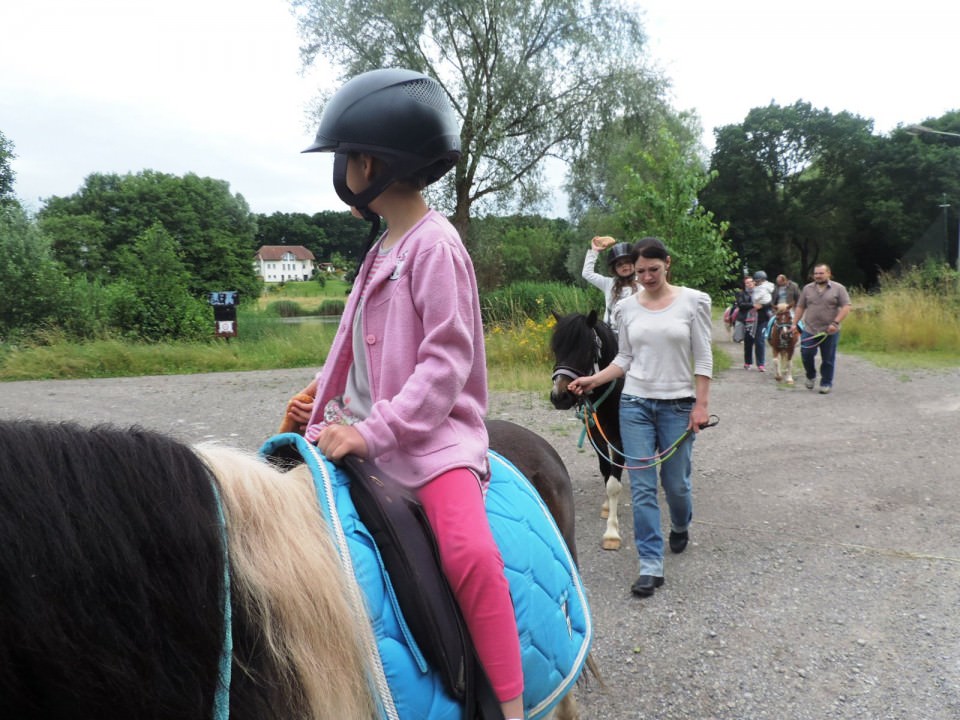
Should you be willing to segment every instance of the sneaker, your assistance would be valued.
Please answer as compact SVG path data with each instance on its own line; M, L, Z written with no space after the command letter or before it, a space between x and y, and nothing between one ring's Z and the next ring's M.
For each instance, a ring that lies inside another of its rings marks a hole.
M815 383L814 379L807 378L805 382L805 387L809 390L813 390L814 388Z
M831 392L832 386L828 385L823 385L821 384L819 391L820 394L828 394Z
M765 372L765 366L763 365L758 365L757 368L758 371L762 373L763 372Z
M751 364L744 364L743 369L746 370L750 370L752 366Z

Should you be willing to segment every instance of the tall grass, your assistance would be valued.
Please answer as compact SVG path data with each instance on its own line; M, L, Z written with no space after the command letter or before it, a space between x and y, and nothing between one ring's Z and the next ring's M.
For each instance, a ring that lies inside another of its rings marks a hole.
M960 275L946 266L927 265L881 276L880 291L874 294L857 293L852 296L853 310L844 323L840 342L842 349L859 353L883 366L906 367L955 367L960 365Z

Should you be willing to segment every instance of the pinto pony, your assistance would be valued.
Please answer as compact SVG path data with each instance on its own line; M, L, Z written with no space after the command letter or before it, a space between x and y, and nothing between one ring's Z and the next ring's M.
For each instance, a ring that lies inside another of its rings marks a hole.
M779 382L785 380L787 385L794 385L794 380L792 374L792 362L797 343L797 336L792 329L792 311L788 305L781 303L776 306L776 313L772 321L768 340L772 350L775 372L775 379Z
M557 321L551 340L551 347L555 360L550 398L555 408L565 410L578 405L578 412L587 414L588 422L595 422L599 427L591 426L591 435L598 444L594 446L606 495L600 515L608 521L602 537L602 548L615 551L621 547L622 539L619 532L618 507L622 485L621 481L622 467L615 461L613 448L622 447L620 432L619 403L623 385L622 378L595 389L585 397L596 414L589 412L583 401L566 389L572 379L595 373L610 363L619 351L616 333L606 324L599 320L595 310L587 315L576 313L563 316L553 313Z
M163 435L140 428L95 427L22 421L0 421L0 668L0 695L6 716L27 720L78 718L182 720L303 720L377 718L379 708L369 680L372 633L357 586L345 574L319 507L313 477L304 464L283 473L255 454L216 446L189 447Z
M228 717L238 720L341 717L371 718L375 712L366 678L362 623L343 592L344 578L319 515L309 471L281 474L253 456L214 448L197 451L151 431L16 421L0 423L0 668L0 696L9 718L202 719Z

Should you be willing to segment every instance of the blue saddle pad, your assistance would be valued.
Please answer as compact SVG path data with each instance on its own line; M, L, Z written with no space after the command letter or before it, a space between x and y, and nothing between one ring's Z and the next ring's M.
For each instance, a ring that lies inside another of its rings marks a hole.
M526 718L543 718L572 687L586 662L592 638L592 623L583 583L551 514L531 484L508 460L490 451L492 476L486 499L487 515L504 561L519 629L525 686L524 695ZM373 540L356 513L349 491L349 478L300 435L283 433L268 440L261 449L261 455L274 454L278 449L293 446L312 471L320 506L348 577L355 578L369 618L372 634L369 650L372 671L371 684L377 694L382 718L393 720L462 720L462 707L446 693L438 675L428 666L406 625Z

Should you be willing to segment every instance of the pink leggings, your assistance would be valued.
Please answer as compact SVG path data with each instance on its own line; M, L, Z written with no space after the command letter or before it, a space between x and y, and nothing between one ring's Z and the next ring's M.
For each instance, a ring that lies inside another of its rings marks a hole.
M505 702L523 694L523 679L519 640L514 611L501 555L492 535L485 510L480 481L471 471L461 468L446 472L417 490L417 497L424 508L438 543L442 566L462 611L478 655L499 701Z

